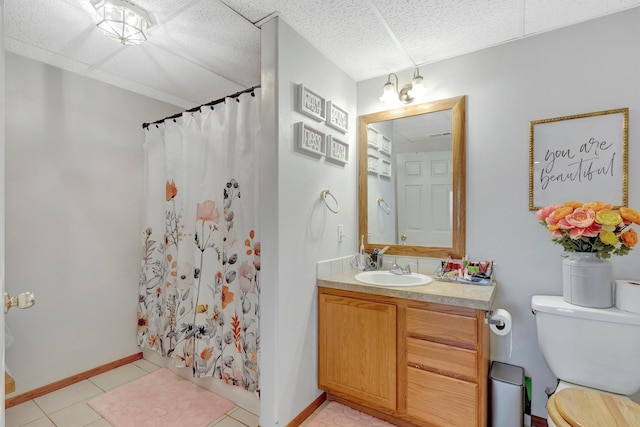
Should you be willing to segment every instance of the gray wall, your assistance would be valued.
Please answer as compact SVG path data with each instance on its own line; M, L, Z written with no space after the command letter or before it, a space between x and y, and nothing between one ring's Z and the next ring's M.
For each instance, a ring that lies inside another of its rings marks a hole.
M546 417L544 388L555 385L555 379L547 367L538 348L535 321L530 309L531 296L537 294L561 295L561 247L551 242L549 234L528 209L529 149L529 121L627 107L629 112L629 205L640 210L640 170L637 166L640 161L639 137L640 117L640 8L627 11L426 66L420 67L431 100L467 94L467 253L472 259L492 259L496 261L497 297L494 306L508 309L513 317L513 355L509 358L509 338L492 336L492 359L524 367L533 384L533 414ZM378 99L387 76L358 83L358 115L383 109ZM629 255L612 259L615 278L640 278L640 247ZM400 82L410 82L413 70L405 70L399 74Z
M6 57L6 154L5 163L6 185L6 291L13 295L26 290L35 292L37 304L29 310L12 309L5 320L16 342L6 351L6 363L16 379L18 394L138 352L135 336L137 287L141 242L144 131L140 125L179 111L179 108L7 52Z

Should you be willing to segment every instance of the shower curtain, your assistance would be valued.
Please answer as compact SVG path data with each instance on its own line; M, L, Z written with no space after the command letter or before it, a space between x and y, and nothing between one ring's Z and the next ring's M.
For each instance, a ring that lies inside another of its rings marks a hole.
M258 225L258 157L260 138L260 91L256 90L225 101L214 106L204 106L195 112L185 112L180 117L148 126L145 135L145 210L142 234L142 258L139 282L138 321L137 333L138 345L172 358L177 367L192 367L195 377L211 376L259 395L259 376L258 365L259 345L260 245Z

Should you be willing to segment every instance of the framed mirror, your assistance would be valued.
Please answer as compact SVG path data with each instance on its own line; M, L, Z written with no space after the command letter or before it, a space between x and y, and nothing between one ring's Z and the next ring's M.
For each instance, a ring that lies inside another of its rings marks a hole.
M366 250L370 252L388 245L387 254L442 258L448 257L461 258L465 255L465 181L466 171L465 148L465 96L461 96L365 115L358 117L358 190L359 236L364 236Z

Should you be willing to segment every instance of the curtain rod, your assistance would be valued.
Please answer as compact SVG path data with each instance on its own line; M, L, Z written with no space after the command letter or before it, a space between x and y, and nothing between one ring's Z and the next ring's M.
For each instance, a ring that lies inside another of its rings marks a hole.
M241 95L245 93L251 93L252 96L254 96L254 90L260 88L260 84L249 88L221 98L184 111L164 118L150 123L143 123L143 129L147 129L150 125L159 124L166 120L173 119L180 117L183 113L188 112L194 112L198 111L201 107L212 106L224 102L226 98L237 98Z

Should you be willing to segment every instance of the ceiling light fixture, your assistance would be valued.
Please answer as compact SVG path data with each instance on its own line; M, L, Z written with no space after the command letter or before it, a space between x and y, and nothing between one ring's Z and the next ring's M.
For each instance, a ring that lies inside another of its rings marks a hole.
M404 104L408 104L425 95L426 91L423 82L423 78L419 72L419 68L416 67L412 81L412 83L405 85L399 90L398 89L399 84L397 75L394 73L389 73L387 81L383 87L383 93L379 98L379 100L388 104L392 104L398 100ZM395 83L391 81L392 76L395 77Z
M97 26L103 33L107 37L118 41L124 45L138 44L147 40L145 32L151 25L151 21L146 11L126 0L100 0L94 4L97 16Z

